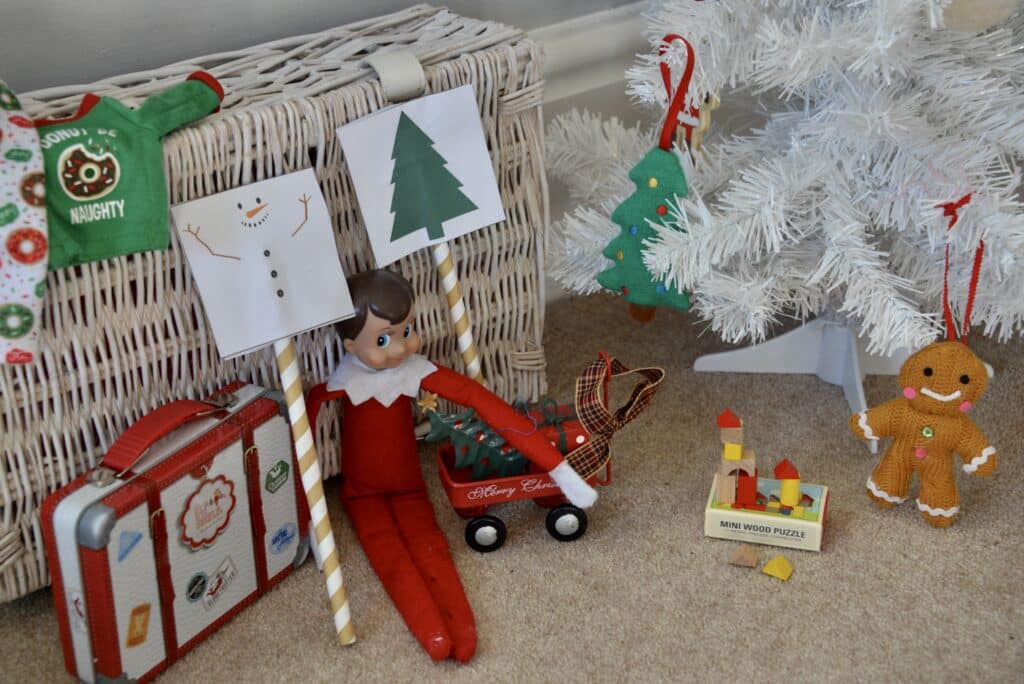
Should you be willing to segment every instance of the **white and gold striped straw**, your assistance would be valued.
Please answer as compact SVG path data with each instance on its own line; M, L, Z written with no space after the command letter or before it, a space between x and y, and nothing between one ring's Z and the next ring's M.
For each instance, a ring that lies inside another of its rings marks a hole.
M478 352L473 336L450 249L447 243L442 242L432 246L433 255L447 299L451 319L455 328L458 346L464 361L466 375L482 384L484 381Z
M286 338L275 342L274 346L279 373L285 395L302 484L306 495L315 533L318 555L323 561L323 573L325 577L336 631L341 645L352 645L356 640L337 550L328 514L320 469L312 433L306 411L297 353L291 338Z

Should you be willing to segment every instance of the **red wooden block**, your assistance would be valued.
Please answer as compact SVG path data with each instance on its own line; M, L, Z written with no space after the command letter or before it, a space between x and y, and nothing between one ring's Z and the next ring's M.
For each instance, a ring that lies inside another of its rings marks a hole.
M774 475L776 480L799 479L800 477L799 473L793 464L788 459L784 459L774 468Z
M736 502L745 506L752 505L756 505L757 489L757 480L756 476L750 476L742 472L738 474L737 485Z
M742 421L730 409L726 409L717 417L717 424L719 428L738 428L742 427Z

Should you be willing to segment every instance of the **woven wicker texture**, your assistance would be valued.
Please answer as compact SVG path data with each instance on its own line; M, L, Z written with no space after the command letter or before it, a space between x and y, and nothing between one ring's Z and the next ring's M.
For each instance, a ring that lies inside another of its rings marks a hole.
M542 86L540 48L514 29L421 5L373 20L77 87L55 88L22 95L22 103L34 117L72 114L85 91L112 96L133 107L199 68L211 72L226 88L222 111L165 138L163 149L172 204L309 167L315 170L332 217L343 266L348 274L375 266L335 128L385 106L381 88L362 58L376 50L410 49L423 63L430 93L473 83L508 220L450 243L488 385L502 397L537 399L545 389L543 348L543 246L548 207L542 155ZM129 256L50 273L39 362L29 366L0 366L0 602L12 599L49 584L37 511L44 497L91 467L129 423L171 399L202 397L236 378L276 388L280 384L271 347L232 361L221 361L180 247L173 237L170 250ZM447 304L428 249L397 264L417 292L417 323L429 358L462 370ZM306 385L323 380L340 359L342 346L329 327L296 338ZM324 411L316 429L324 476L339 472L340 424L336 412Z

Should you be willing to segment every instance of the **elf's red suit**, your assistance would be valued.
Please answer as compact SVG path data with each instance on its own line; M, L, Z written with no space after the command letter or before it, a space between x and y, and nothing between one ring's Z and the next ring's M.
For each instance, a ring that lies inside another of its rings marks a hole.
M437 525L421 472L414 433L412 406L409 400L415 386L471 408L536 465L552 474L570 499L589 506L592 490L579 478L556 449L531 423L481 384L415 354L403 363L405 374L403 389L384 394L365 388L374 371L347 355L344 361L364 382L331 391L332 383L315 386L309 394L307 408L312 426L322 402L337 398L343 399L342 460L342 501L366 555L409 628L435 661L451 656L460 661L470 660L477 643L474 617L450 554L447 540Z

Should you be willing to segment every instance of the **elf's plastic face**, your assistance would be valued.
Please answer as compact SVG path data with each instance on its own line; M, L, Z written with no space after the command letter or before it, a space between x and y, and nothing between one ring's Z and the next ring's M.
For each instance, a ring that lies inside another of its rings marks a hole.
M403 321L392 323L386 319L374 315L372 311L367 311L365 324L355 339L344 339L343 344L346 352L352 354L369 367L379 370L398 367L411 355L417 353L421 346L421 339L413 326L414 313L412 309Z
M968 411L986 390L991 368L980 359L963 343L956 341L943 341L929 345L907 359L900 371L899 380L903 393L913 408L924 413L952 415Z
M254 197L255 201L248 206L240 202L238 203L237 207L243 215L240 220L242 226L246 228L256 228L262 225L269 217L269 207L268 203L263 203L260 197Z

